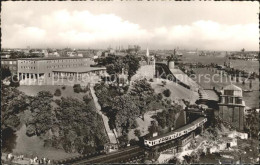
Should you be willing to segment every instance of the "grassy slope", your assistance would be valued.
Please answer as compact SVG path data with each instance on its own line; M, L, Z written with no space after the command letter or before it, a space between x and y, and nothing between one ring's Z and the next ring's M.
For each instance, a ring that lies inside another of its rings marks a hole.
M171 92L171 97L170 95L171 100L173 100L177 103L184 105L182 101L181 102L182 99L191 100L192 103L196 103L194 102L199 98L198 93L194 92L183 87L173 82L167 81L167 83L163 88L162 83L162 81L165 81L161 79L155 79L154 77L153 81L155 82L150 82L152 87L155 91L157 93L162 93L165 89L169 89ZM153 119L150 117L155 113L153 112L147 112L144 117L144 122L142 119L138 118L137 121L138 125L139 125L137 129L139 129L141 131L141 135L144 135L148 133L148 128L150 124ZM138 73L134 76L133 76L132 80L137 80L135 79L141 78L145 76L149 81L150 77L151 79L152 67L148 66L143 66L136 72ZM134 130L130 130L128 136L129 134L129 139L137 139L137 138L134 134Z

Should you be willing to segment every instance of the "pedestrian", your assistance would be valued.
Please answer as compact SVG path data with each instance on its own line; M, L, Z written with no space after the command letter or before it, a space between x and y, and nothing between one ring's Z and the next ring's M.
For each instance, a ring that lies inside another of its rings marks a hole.
M33 159L30 158L29 163L31 165L33 164Z

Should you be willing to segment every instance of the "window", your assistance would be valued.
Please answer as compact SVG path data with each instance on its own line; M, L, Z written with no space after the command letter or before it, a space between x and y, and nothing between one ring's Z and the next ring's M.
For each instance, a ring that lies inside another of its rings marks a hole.
M234 91L232 90L225 90L224 93L224 95L234 95Z
M225 98L225 102L227 105L228 101L228 97L224 97Z
M233 97L229 97L229 103L233 103Z

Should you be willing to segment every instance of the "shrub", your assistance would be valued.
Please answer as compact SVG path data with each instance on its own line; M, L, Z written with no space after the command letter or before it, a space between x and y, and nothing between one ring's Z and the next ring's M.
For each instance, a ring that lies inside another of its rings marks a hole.
M54 96L61 96L61 90L57 88L55 91Z
M83 95L83 99L86 104L88 104L92 99L92 97L88 94L84 96Z
M54 102L58 105L60 106L61 102L61 100L59 99L55 99Z
M66 86L63 86L62 89L65 90L66 88Z
M73 87L75 93L80 93L82 90L81 86L79 85L81 84L75 84Z
M162 81L162 86L165 86L166 85L166 81Z
M154 80L152 78L148 81L153 82L154 82Z
M171 91L168 89L167 89L163 91L163 93L165 97L169 97L171 95Z
M136 129L134 132L135 136L140 137L141 135L141 133L139 129Z
M158 101L159 100L162 100L163 98L162 92L161 94L160 92L157 96Z

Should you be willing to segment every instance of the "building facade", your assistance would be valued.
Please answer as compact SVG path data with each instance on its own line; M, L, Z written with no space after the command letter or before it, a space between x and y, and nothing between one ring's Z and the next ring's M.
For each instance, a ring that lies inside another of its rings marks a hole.
M243 100L242 89L232 84L227 86L221 91L221 100L219 104L219 116L224 122L228 122L229 123L238 130L242 131L244 128L244 119L245 103Z
M32 84L49 84L52 79L52 74L53 70L65 68L74 68L87 66L88 68L92 63L93 65L93 60L89 58L71 57L64 57L62 58L25 58L17 59L17 75L19 76L20 82L21 85Z

